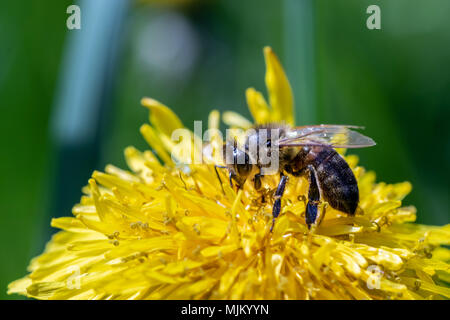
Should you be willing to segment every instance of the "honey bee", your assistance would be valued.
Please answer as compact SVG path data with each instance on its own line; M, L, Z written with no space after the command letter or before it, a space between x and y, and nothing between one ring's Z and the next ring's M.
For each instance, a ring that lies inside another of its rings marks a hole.
M305 214L306 223L309 229L314 225L318 225L325 214L326 206L329 205L333 208L350 215L354 215L359 204L359 192L356 179L348 164L334 148L360 148L374 146L375 142L371 139L351 129L360 129L361 127L345 125L323 125L292 127L282 124L271 123L255 126L246 136L243 148L239 148L236 141L224 143L224 156L228 159L225 166L215 166L228 169L230 183L233 187L233 180L239 189L250 177L252 172L256 171L252 179L256 190L261 190L263 177L262 170L272 164L262 160L261 155L270 155L275 152L278 157L278 171L280 175L280 180L274 195L274 200L272 212L273 217L271 231L281 210L281 201L289 175L296 177L304 176L308 178L309 184ZM254 144L257 148L251 148Z

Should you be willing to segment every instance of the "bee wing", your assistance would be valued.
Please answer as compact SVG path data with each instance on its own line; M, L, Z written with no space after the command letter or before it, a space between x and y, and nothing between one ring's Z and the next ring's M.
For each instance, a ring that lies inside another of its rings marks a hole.
M350 129L361 129L361 127L346 125L318 125L314 126L295 127L288 132L285 137L279 140L279 147L312 146L328 146L334 148L360 148L374 146L376 143L370 138L361 134L358 132Z

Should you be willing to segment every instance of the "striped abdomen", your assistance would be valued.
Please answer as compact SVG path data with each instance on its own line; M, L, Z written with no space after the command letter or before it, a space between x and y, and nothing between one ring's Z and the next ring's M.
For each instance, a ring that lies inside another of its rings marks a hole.
M325 147L312 147L309 152L306 158L307 162L315 168L319 188L324 199L329 203L331 207L351 215L355 213L359 200L359 192L356 179L351 169L347 163L334 149Z

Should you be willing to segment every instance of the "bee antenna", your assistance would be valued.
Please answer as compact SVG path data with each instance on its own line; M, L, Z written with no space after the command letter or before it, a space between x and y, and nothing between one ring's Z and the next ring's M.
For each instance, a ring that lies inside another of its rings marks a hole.
M224 190L222 181L218 172L217 168L226 168L226 166L214 165L214 167L217 177L219 181L224 195L225 195L225 191Z

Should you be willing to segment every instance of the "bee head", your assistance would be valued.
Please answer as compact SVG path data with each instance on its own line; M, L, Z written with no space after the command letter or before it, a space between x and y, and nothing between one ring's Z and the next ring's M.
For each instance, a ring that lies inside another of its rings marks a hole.
M236 140L234 142L225 144L223 150L223 158L225 163L233 178L239 186L243 185L250 174L252 170L253 166L251 163L249 155L244 151L238 148Z

